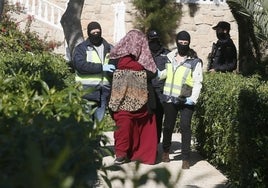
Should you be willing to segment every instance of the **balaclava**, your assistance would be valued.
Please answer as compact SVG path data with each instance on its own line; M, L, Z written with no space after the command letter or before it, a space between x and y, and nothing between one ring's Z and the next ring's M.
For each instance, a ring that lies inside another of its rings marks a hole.
M186 56L190 48L189 46L190 42L190 35L189 33L185 31L182 31L178 33L176 37L176 43L179 55L184 56ZM179 43L178 44L178 40L184 40L189 41L189 44L187 45L183 45Z
M216 35L219 40L227 40L225 39L229 38L229 33L222 32L224 31L222 30L216 30Z
M225 40L229 38L230 37L229 32L231 28L231 26L228 22L222 21L220 21L216 26L212 27L215 31L216 29L216 35L219 40Z
M149 41L149 47L152 53L157 53L161 48L161 44L159 40L157 39L153 39Z
M147 36L149 43L149 47L152 53L156 54L161 48L161 44L159 39L159 35L158 35L157 31L153 30L150 30L147 35Z
M87 27L87 31L89 39L92 44L96 46L100 46L102 43L103 39L101 35L102 35L102 32L100 24L97 22L90 22ZM91 34L90 32L95 29L100 29L100 32L96 34Z

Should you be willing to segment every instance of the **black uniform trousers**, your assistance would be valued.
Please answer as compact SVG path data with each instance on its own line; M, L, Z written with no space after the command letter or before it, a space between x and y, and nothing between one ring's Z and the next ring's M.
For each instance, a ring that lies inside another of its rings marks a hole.
M159 98L156 94L156 108L154 112L155 112L156 118L157 129L158 143L160 143L162 130L163 122L163 118L164 112L162 103L161 103Z
M169 103L164 102L166 103L163 103L164 113L165 119L164 117L163 130L163 140L162 145L164 153L165 152L169 152L170 150L172 138L172 134L175 126L178 113L179 111L180 113L180 122L179 122L182 139L181 142L181 148L182 160L189 160L190 156L191 136L192 131L191 130L191 121L194 110L194 105L190 105Z

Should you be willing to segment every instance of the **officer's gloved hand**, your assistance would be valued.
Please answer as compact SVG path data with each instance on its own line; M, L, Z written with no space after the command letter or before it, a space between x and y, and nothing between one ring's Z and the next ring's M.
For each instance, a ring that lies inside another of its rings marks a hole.
M188 97L187 96L185 104L188 105L194 105L195 103Z
M157 77L160 79L158 80L162 80L165 79L167 75L166 70L167 69L165 69L161 71L158 69L157 70Z
M115 68L115 66L111 64L107 64L103 65L103 69L102 67L103 71L111 72L114 72Z
M157 67L157 77L160 78L161 74L161 72Z

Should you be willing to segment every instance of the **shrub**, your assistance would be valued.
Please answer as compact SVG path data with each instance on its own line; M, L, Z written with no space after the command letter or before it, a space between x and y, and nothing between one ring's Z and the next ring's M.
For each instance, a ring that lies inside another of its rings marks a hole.
M241 187L265 187L267 184L267 169L268 143L267 135L268 135L267 119L268 107L268 96L267 94L268 86L267 82L260 80L258 76L246 77L230 73L218 73L214 74L205 74L204 85L195 116L196 134L198 150L215 165L225 172L234 185Z
M82 90L79 84L74 83L74 77L64 59L60 56L47 51L46 44L31 33L23 33L18 30L15 23L5 17L0 24L0 100L0 141L1 145L0 152L0 187L42 187L46 188L71 187L92 187L98 182L98 176L97 172L102 166L102 151L99 143L107 141L105 137L101 135L104 127L101 123L95 128L90 116L93 111L89 113L85 111L84 105L88 102L81 99L85 92L91 92Z

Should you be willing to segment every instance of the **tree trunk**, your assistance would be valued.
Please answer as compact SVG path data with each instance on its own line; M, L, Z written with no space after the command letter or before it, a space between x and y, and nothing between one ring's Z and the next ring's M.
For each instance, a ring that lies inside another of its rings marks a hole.
M253 30L253 24L247 19L238 15L236 18L238 22L239 40L239 71L244 75L251 75L255 71L255 67L258 61L254 55L253 49L254 50L252 38L251 38Z
M67 43L70 55L70 60L72 60L73 56L74 48L80 43L84 40L81 23L81 16L83 8L84 2L84 0L69 0L69 2L66 10L62 16L60 22L63 28L65 39Z
M0 20L1 22L3 12L4 6L5 1L4 0L0 0Z

